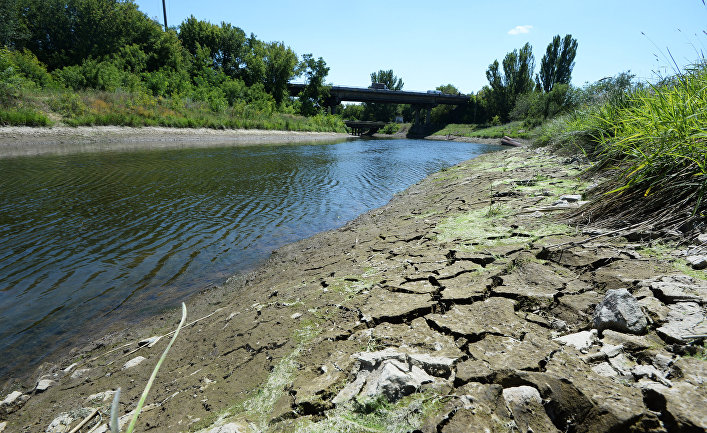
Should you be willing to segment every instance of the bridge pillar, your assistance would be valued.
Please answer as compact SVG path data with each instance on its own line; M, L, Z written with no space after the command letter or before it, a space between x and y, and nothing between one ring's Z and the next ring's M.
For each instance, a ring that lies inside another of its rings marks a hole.
M427 125L430 123L431 113L431 109L433 108L428 107L427 109L426 107L425 121L425 125Z
M419 106L415 106L414 109L414 124L419 124L420 122L420 108Z

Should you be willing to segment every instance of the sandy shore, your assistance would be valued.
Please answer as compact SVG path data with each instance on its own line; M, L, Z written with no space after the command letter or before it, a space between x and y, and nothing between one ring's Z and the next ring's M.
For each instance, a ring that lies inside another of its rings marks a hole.
M330 141L350 139L350 135L343 133L255 130L219 130L202 128L194 129L183 129L159 127L146 127L97 126L93 127L58 127L46 128L24 127L0 127L0 157L7 157L46 154L61 154L113 150L129 150L151 148L201 147L222 145L231 146L278 143L300 143Z
M281 248L258 271L188 300L190 326L183 329L158 375L137 426L139 432L382 431L462 432L469 431L602 432L627 431L704 431L707 426L707 362L696 353L687 335L707 333L707 283L688 275L671 249L652 250L652 243L563 225L562 212L579 204L575 195L586 191L589 182L579 179L580 163L542 150L516 148L487 154L435 174L393 198L389 204L364 215L342 227ZM43 365L30 380L6 382L0 398L15 390L16 406L7 417L7 432L65 432L89 416L91 426L105 421L114 389L122 387L120 413L131 413L168 339L164 337L153 345L137 343L143 338L167 334L176 325L179 315L175 310L116 337L97 338L90 346L75 349L63 362ZM595 329L594 312L612 290L626 289L638 306L640 330ZM387 406L358 404L381 390L397 403ZM390 383L406 383L396 390Z

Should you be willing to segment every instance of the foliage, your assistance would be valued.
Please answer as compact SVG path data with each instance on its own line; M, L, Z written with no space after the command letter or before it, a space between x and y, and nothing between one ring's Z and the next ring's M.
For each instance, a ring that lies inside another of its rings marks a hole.
M5 109L0 107L0 125L11 125L34 126L50 126L52 122L49 119L45 114L30 108L9 108Z
M707 122L707 63L703 60L695 66L657 84L637 86L631 84L630 75L622 74L612 79L605 79L588 87L586 99L600 102L584 106L581 110L552 122L545 127L540 143L580 147L584 153L595 161L595 168L609 168L614 176L605 201L600 202L601 209L593 209L612 216L607 223L624 225L649 219L657 227L676 229L691 218L703 218L706 208L704 198L707 188L707 141L705 135ZM633 204L629 209L624 205L629 199Z
M401 126L399 123L388 123L379 131L380 133L390 135L394 134L400 130Z
M372 103L363 103L364 111L363 118L366 120L372 120L389 122L394 120L397 115L402 113L402 107L394 104ZM371 82L371 87L375 84L381 84L385 85L387 90L400 91L404 85L403 80L395 75L393 69L389 70L380 70L370 74Z
M449 124L432 135L447 136L471 137L486 138L501 138L504 136L508 136L516 138L533 138L533 133L526 129L524 122L519 121L515 121L502 125L487 125L465 124Z
M527 43L519 50L515 50L505 55L502 64L503 70L501 73L499 63L496 59L488 68L486 74L491 89L490 96L491 102L494 106L495 111L504 122L508 119L510 111L515 104L517 97L522 94L530 92L533 88L533 75L535 63L531 45Z
M325 85L324 80L328 74L330 68L326 66L326 63L320 56L316 61L310 53L303 55L300 67L307 83L304 89L299 95L299 100L301 104L300 111L302 115L310 116L321 112L323 102L329 95L329 87Z
M541 61L539 76L535 79L544 92L549 92L558 84L569 84L571 79L571 75L577 50L577 41L569 34L562 39L557 34L548 46L546 52Z

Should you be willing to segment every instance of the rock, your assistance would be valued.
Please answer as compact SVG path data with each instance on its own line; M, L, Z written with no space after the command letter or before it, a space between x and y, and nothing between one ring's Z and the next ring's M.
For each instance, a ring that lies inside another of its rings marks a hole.
M494 335L487 335L483 340L469 344L468 352L474 359L483 360L493 371L506 370L535 370L539 369L552 352L558 349L560 345L547 339L529 332L522 341L517 338Z
M132 368L137 366L141 363L146 360L146 358L142 356L138 356L128 361L124 364L122 368L123 370Z
M392 348L388 348L382 351L357 353L352 356L357 360L356 379L341 390L332 401L335 404L341 404L360 394L373 398L379 395L384 395L389 401L393 402L420 389L422 385L438 382L444 382L443 377L451 375L451 370L454 360L426 354L408 354Z
M702 245L703 245L707 244L707 233L703 233L699 235L698 234L697 241L698 243Z
M86 376L90 371L90 369L86 368L82 369L78 369L71 374L70 378L73 379L77 379Z
M594 327L600 331L608 329L636 334L641 334L645 332L647 325L647 319L643 314L637 301L626 289L618 289L614 290L608 290L602 302L596 307L593 319Z
M635 365L631 371L634 377L638 380L642 378L647 378L658 382L666 386L670 387L672 386L671 382L666 379L663 374L652 365Z
M108 391L101 392L94 394L90 395L86 398L86 402L103 402L112 401L113 397L114 397L115 391L111 390L106 390Z
M212 428L208 433L244 433L250 431L248 427L234 423L229 423L224 425Z
M656 298L667 304L682 302L696 302L702 304L707 303L707 283L695 279L685 275L672 275L670 276L662 276L655 278L641 281L639 285L650 289Z
M597 332L595 329L590 331L581 331L576 333L570 334L560 337L555 338L552 340L561 344L575 347L578 351L584 351L588 350L591 346L598 342Z
M669 306L670 310L666 322L660 327L655 330L659 336L670 343L676 343L683 344L687 343L686 336L698 334L707 334L707 317L703 307L693 302L680 302Z
M707 255L692 255L685 258L687 262L693 269L700 270L707 268Z
M597 374L606 377L616 377L619 375L608 362L602 362L602 363L594 365L591 368L592 371Z
M412 294L396 292L390 292L382 288L375 288L370 291L370 296L365 305L360 308L364 320L368 322L378 323L394 319L398 319L419 315L423 315L432 311L433 304L435 304L430 295L424 294Z
M638 336L626 334L611 330L605 330L602 334L602 343L617 346L621 346L628 351L641 351L649 348L653 346L661 344L661 341L653 334L646 336ZM654 341L651 341L651 337Z
M559 200L563 200L571 203L581 201L582 197L580 194L571 194L567 195L562 195Z
M459 363L456 367L456 379L462 383L475 382L488 382L493 372L489 366L488 363L482 360L470 359Z
M45 431L48 433L65 433L69 431L71 425L77 418L68 413L63 413L58 416L54 418Z
M0 433L3 433L5 431L7 424L7 422L3 422L5 421L1 422L0 423Z
M296 313L295 313L290 316L291 319L295 320L301 317L302 317L302 313L298 313L300 312Z
M704 403L707 399L707 386L697 387L685 382L676 382L670 387L654 382L644 384L644 390L646 405L651 410L669 415L671 431L690 432L707 431L707 407Z
M559 432L545 412L540 394L536 388L524 385L504 389L502 394L508 408L520 432Z
M142 340L138 342L138 347L144 347L142 346L153 347L162 337L160 336L154 336Z
M0 419L4 418L8 415L18 410L29 400L30 396L23 393L19 391L13 391L12 393L8 394L2 402L0 402Z
M513 431L510 427L513 423L502 395L503 387L495 384L489 384L469 383L456 392L461 396L447 406L443 414L445 420L435 420L434 426L423 429L424 432L440 432L440 425L442 433L459 433L472 431L479 432L494 432Z
M40 379L37 384L35 388L35 392L40 393L45 391L56 384L57 383L53 380L49 379Z

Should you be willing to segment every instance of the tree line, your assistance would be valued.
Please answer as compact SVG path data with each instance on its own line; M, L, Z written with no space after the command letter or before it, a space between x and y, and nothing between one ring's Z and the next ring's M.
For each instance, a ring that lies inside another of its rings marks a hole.
M94 89L104 91L142 92L157 97L178 97L205 102L215 110L240 102L261 106L266 109L311 115L320 111L320 102L326 95L325 78L329 70L324 60L309 54L299 56L283 42L266 42L229 23L213 24L191 16L175 28L164 30L160 24L146 16L132 0L4 0L0 5L0 45L5 47L4 61L17 73L41 86L56 86L74 90ZM300 98L293 100L288 95L287 82L298 76L304 76L308 84ZM23 73L29 68L34 70L34 74ZM44 75L37 68L46 70Z

